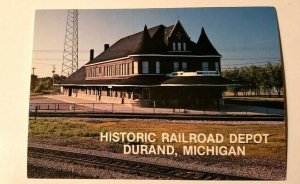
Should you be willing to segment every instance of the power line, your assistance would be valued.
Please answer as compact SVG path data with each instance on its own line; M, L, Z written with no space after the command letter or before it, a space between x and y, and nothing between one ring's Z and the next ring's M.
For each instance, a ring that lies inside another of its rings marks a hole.
M45 53L49 52L47 53L53 53L58 52L62 53L65 51L61 50L33 50L33 52L47 52ZM78 52L90 52L90 50L78 50ZM102 50L97 50L100 51Z
M222 60L281 60L281 58L275 57L272 57L268 58L222 58Z
M39 60L52 61L62 61L62 59L50 58L32 58L32 60ZM88 61L88 59L80 59L77 61Z
M233 66L246 65L250 65L257 64L255 65L263 64L274 63L278 63L282 62L277 60L275 61L271 61L267 60L269 61L254 62L249 63L245 63L231 64L221 65L224 66Z

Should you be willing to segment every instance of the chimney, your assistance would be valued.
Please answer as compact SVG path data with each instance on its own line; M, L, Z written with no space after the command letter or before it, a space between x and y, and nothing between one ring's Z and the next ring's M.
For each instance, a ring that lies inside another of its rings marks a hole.
M109 44L104 44L104 51L108 49L109 48Z
M91 49L90 52L90 61L94 59L94 49Z

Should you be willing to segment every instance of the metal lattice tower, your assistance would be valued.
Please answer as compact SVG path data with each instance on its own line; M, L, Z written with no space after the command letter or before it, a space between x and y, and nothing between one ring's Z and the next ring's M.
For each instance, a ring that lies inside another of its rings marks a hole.
M78 69L78 10L74 9L72 10L68 10L68 11L65 36L64 48L63 59L62 67L62 71L61 75L68 76L70 75Z

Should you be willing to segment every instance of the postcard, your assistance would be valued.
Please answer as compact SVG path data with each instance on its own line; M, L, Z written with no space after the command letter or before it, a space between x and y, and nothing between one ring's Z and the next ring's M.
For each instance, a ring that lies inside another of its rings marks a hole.
M272 180L279 181L286 180L287 164L287 128L286 97L284 75L284 61L281 51L281 42L276 10L274 7L225 7L221 8L168 8L146 9L80 9L36 10L35 15L34 36L28 124L27 178L104 179L167 180Z

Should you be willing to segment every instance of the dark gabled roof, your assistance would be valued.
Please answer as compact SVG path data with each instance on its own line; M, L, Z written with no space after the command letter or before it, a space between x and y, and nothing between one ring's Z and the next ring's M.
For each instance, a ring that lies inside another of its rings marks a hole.
M134 52L136 53L143 54L147 54L152 53L153 48L152 48L153 46L151 38L146 25L145 24L144 31L142 33L141 37L138 44L137 45Z
M164 81L163 83L162 81L162 85L166 85L170 84L172 85L176 84L191 85L219 85L232 84L232 81L224 78L223 77L211 76L186 76L184 77L174 77Z
M197 50L196 52L200 55L217 55L221 56L218 52L214 47L208 38L204 30L204 28L202 28L200 36L197 43Z
M176 25L172 26L172 28L169 34L168 33L169 38L170 36L171 38L176 30L181 30L183 32L184 36L188 38L189 40L189 37L187 33L179 20L174 24Z
M129 55L138 54L169 54L167 48L168 42L168 38L172 32L177 27L181 27L184 32L188 36L183 27L179 21L177 21L176 24L168 27L161 25L156 26L149 29L145 26L143 31L134 34L123 38L119 40L114 44L92 60L87 63L87 65L104 61L125 57ZM198 55L220 55L210 42L203 28L202 29L201 34L197 43L190 41L191 49L192 52L189 54Z
M75 72L73 73L67 78L60 83L63 84L71 84L69 83L75 84L79 83L83 81L85 81L86 74L85 67L83 66Z
M125 57L129 55L136 54L149 53L153 52L158 53L164 53L167 49L161 50L158 48L155 50L150 47L155 43L155 41L152 45L152 37L156 39L156 43L158 38L163 38L166 36L161 34L165 28L165 26L161 25L148 29L145 25L144 31L139 32L135 34L125 37L121 39L114 44L99 55L89 62L86 64L90 64L99 62L118 58Z

